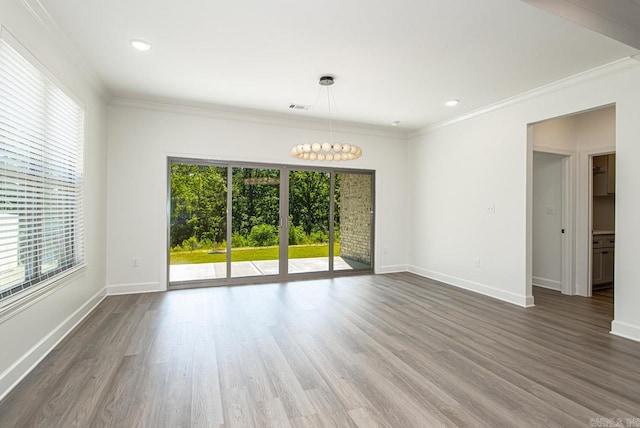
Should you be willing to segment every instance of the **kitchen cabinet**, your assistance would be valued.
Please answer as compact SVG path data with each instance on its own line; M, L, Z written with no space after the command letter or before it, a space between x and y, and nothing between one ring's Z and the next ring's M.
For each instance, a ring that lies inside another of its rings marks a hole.
M601 288L605 288L613 283L614 277L615 235L594 235L593 238L592 275L592 286L594 289Z
M609 155L597 156L593 157L593 196L605 196L615 194L616 154L611 154Z

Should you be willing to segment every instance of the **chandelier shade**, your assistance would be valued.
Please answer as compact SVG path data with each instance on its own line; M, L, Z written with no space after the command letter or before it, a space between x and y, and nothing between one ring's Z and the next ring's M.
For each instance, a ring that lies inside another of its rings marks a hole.
M321 87L325 87L327 92L327 100L329 112L329 127L330 141L321 143L319 142L296 144L290 150L290 154L295 158L304 160L319 161L340 161L353 160L359 158L363 152L359 146L353 144L333 142L333 130L331 112L331 103L332 95L329 88L334 84L334 76L325 75L321 77L319 83Z
M313 143L298 144L293 146L290 152L293 157L305 160L332 161L341 161L357 159L362 155L362 151L359 146L352 144L332 143L328 142L322 143L317 142Z

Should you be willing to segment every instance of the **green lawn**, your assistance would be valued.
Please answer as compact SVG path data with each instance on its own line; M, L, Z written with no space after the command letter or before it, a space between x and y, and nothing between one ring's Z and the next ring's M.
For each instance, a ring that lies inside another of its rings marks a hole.
M170 254L170 265L185 264L213 263L226 261L226 253L220 253L210 254L208 249L200 250L180 252L175 252ZM233 262L266 260L274 260L278 259L278 246L243 248L232 249L231 256ZM289 247L289 259L320 257L328 257L329 249L329 244L321 244L319 245L301 245ZM334 255L339 257L340 251L339 242L334 245Z

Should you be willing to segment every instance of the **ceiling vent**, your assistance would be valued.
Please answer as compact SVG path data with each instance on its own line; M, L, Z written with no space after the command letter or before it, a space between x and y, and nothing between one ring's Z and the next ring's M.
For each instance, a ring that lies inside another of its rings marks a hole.
M292 109L297 110L308 111L312 109L312 106L308 105L294 104L290 104L289 108Z

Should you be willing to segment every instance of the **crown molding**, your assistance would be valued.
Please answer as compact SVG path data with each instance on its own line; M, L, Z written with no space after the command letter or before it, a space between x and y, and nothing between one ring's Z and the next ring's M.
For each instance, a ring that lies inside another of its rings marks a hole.
M97 72L88 62L64 32L39 0L20 0L21 3L37 22L46 32L53 41L66 53L68 58L78 67L89 84L99 95L105 102L109 99L109 91Z
M268 112L263 110L250 109L181 100L122 95L112 97L109 103L110 106L132 108L220 119L254 123L275 126L324 131L328 129L328 119L297 117L289 114ZM392 138L407 140L408 136L408 131L395 128L391 129L385 127L360 123L333 120L334 133L350 134Z
M559 80L505 99L496 103L490 104L481 108L447 120L428 125L416 131L409 133L409 138L414 138L431 133L435 130L442 128L461 122L516 104L586 82L610 75L626 71L640 66L640 55L630 57L626 57L585 71Z

